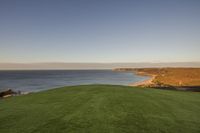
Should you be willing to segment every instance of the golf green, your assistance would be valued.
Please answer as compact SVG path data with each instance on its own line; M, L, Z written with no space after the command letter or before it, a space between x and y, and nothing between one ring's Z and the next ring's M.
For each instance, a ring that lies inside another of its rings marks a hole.
M194 92L173 91L156 89L109 85L82 85L80 86L75 86L59 88L41 92L20 96L6 98L0 100L0 133L200 133L200 93Z

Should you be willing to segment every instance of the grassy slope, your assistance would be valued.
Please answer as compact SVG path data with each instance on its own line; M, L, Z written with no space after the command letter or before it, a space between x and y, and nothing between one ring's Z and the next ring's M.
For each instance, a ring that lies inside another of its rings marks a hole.
M73 133L124 133L128 132L133 133L162 133L200 133L200 93L159 90L153 89L145 89L121 86L97 85L89 85L87 86L82 86L66 87L33 94L0 100L0 132L3 133L58 133L64 133L68 132Z

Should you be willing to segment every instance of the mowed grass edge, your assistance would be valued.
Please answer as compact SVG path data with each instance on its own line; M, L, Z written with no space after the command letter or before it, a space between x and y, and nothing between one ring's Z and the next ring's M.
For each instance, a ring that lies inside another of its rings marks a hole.
M42 92L30 94L22 96L8 98L0 100L0 133L64 133L68 132L73 133L149 133L176 133L180 132L185 133L200 133L200 93L196 92L187 92L163 90L123 86L109 85L83 85L79 86L63 87Z

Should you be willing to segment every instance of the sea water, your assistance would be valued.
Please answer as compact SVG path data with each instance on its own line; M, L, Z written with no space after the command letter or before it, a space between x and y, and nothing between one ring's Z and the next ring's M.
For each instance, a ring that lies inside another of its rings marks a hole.
M94 84L102 84L121 85L127 85L131 83L142 81L147 79L147 77L141 76L139 76L133 73L129 72L118 72L110 70L11 70L9 71L0 71L0 91L2 91L8 89L8 88L16 91L29 92L34 92L65 86L79 85Z

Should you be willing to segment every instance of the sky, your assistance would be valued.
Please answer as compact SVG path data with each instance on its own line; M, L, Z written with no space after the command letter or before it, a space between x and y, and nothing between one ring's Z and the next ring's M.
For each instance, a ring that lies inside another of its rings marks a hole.
M109 63L116 62L200 62L200 0L0 0L0 63L8 62L15 63L53 62L90 62L94 63L99 62Z

